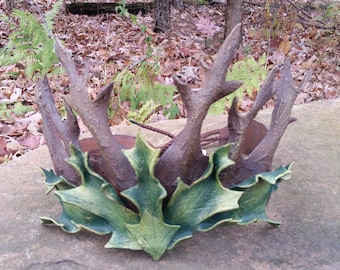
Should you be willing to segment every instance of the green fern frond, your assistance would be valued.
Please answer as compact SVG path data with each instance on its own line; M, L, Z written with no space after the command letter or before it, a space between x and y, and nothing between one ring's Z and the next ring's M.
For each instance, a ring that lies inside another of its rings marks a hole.
M128 114L128 118L131 119L135 120L135 121L144 123L147 122L148 118L152 115L158 106L151 100L149 100L144 104L142 106L138 112L131 112L131 110Z
M221 114L225 111L226 105L230 107L235 97L242 99L245 93L251 96L255 92L259 92L261 83L265 80L268 73L268 71L265 65L266 61L266 55L264 54L256 61L253 57L249 57L244 60L235 63L230 70L227 75L227 81L233 80L242 81L243 85L235 91L224 98L214 103L209 110L209 114Z
M9 25L16 25L16 21L20 22L8 37L9 41L5 47L6 48L0 50L0 65L9 65L21 62L26 66L25 71L26 76L33 79L37 79L50 72L56 73L54 66L58 63L58 59L54 51L54 41L49 37L47 29L41 24L37 20L32 14L21 10L13 10L13 19L6 16L0 16L4 18ZM46 21L49 29L52 29L53 23L53 19L59 10L62 4L62 0L58 0L51 11L46 13ZM56 71L62 71L59 67Z
M208 114L213 115L220 115L224 113L226 108L226 102L227 98L222 98L222 99L212 104L210 108L209 109Z
M12 110L17 116L21 116L26 115L24 114L28 112L31 111L33 110L28 107L24 105L20 102L16 102Z
M10 21L7 15L3 14L0 14L0 20L4 22L10 23Z
M235 63L230 71L227 76L227 80L236 80L243 81L243 85L238 89L236 95L240 97L245 91L249 95L251 95L253 91L258 91L261 83L265 78L268 72L265 65L266 57L264 53L257 62L252 56L242 61Z
M135 76L132 72L127 69L126 69L116 74L116 75L114 79L115 84L114 85L114 89L116 94L117 92L120 102L125 101L131 100L132 99L135 92L135 86L133 82Z
M45 13L45 19L47 26L50 31L52 31L54 27L54 23L53 20L56 16L62 6L63 1L62 0L58 0L53 6L53 8Z
M18 116L22 116L26 113L30 111L32 111L32 109L27 106L26 106L20 102L17 102L13 104L0 103L0 118L3 119L14 121L13 114L17 115Z
M8 109L6 104L4 103L0 103L0 118L3 119L9 119L10 117L10 113L11 113L9 109Z
M142 61L136 68L135 74L128 69L126 69L120 72L114 77L114 89L119 98L119 102L128 101L130 105L130 113L147 108L145 106L151 102L154 104L155 108L161 106L163 110L163 114L171 119L175 118L180 113L177 105L173 99L174 94L177 90L175 86L171 85L165 85L155 82L155 78L157 77L158 68L153 62ZM141 122L141 120L134 117L130 117ZM154 109L148 111L147 116ZM137 113L141 114L141 110Z
M37 73L41 70L41 66L40 63L36 62L32 62L31 64L27 65L26 70L25 68L25 73L28 78L33 78L37 77L36 73Z

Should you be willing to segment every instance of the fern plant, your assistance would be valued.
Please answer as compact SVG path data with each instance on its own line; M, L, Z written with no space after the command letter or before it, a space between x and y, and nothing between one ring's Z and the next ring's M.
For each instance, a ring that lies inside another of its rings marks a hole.
M180 113L177 105L173 99L174 93L177 91L174 85L165 85L155 82L157 71L155 67L154 68L150 62L142 62L137 68L135 74L127 69L124 70L117 74L114 79L115 83L115 93L117 93L119 105L126 100L130 105L130 109L128 117L139 122L145 122L148 118L148 116L155 112L156 108L162 107L164 115L170 117L168 118L173 119Z
M29 112L33 110L29 107L25 105L20 102L17 102L13 104L0 103L0 119L2 119L8 121L14 121L16 120L12 117L15 115L18 116L22 116Z
M118 3L120 4L115 7L115 11L121 16L128 16L129 14L128 9L126 7L126 1L124 0L122 0Z
M62 0L58 0L54 5L53 9L45 14L45 19L46 28L30 13L19 10L14 10L12 19L3 14L0 18L7 22L11 30L11 34L8 36L9 41L5 47L0 50L0 66L4 66L14 64L21 62L25 64L25 73L27 77L35 80L48 73L61 73L61 68L57 67L58 59L54 51L54 46L53 39L48 35L50 35L49 31L53 29L53 19L62 5ZM15 23L17 20L19 23Z
M258 92L261 84L265 79L268 73L268 71L265 65L266 61L266 55L264 54L256 61L252 56L244 59L235 63L230 70L227 75L227 81L234 80L241 81L243 82L242 86L235 91L226 97L214 103L211 107L209 113L212 114L221 114L225 111L226 105L230 107L234 98L242 99L245 93L251 96L254 92Z
M155 111L156 109L157 111L158 106L154 104L152 100L148 100L145 104L143 104L141 108L137 111L132 111L128 112L128 116L127 114L128 119L132 119L138 122L140 122L145 123Z

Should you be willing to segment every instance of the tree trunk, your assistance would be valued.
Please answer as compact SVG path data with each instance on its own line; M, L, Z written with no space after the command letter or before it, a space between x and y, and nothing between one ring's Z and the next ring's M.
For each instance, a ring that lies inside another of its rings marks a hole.
M228 0L227 3L225 10L225 30L224 34L225 38L229 35L233 28L238 24L242 22L242 8L241 10L242 1L238 0ZM242 32L242 26L239 31Z
M13 0L5 0L5 6L7 10L13 10L11 9L15 8L15 1Z
M66 9L69 13L73 14L88 15L95 15L109 13L117 13L117 12L116 8L122 5L119 3L104 3L84 2L78 2L74 3L66 4ZM139 14L137 13L141 12L144 14L148 12L155 7L153 2L149 2L141 3L143 2L138 2L136 3L126 3L125 6L129 13L134 14Z
M170 16L170 5L168 0L156 0L155 3L155 22L156 20L155 31L158 32L163 32L166 30L170 29L171 25Z
M184 1L182 0L174 0L173 2L174 8L178 10L182 10L184 7Z

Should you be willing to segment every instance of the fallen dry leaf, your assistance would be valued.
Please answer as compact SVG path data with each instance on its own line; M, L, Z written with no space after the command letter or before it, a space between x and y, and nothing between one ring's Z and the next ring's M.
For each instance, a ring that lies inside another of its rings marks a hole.
M26 133L24 134L18 138L17 137L17 142L19 142L21 146L23 146L31 150L33 150L37 148L41 145L42 137L43 136L36 136L30 133Z
M199 15L199 20L196 24L197 29L203 34L205 34L208 38L212 39L216 31L217 32L219 29L220 28L216 26L215 22L211 20L210 16L203 16Z
M10 155L12 153L8 150L7 145L7 141L5 137L0 136L0 156ZM0 163L1 165L1 161Z
M287 55L290 50L291 46L291 44L289 40L289 38L290 37L286 36L285 37L280 43L278 48L286 55Z

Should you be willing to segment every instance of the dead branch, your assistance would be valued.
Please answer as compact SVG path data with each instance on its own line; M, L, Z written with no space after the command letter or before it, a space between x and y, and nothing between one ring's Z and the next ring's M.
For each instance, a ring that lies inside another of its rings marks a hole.
M170 138L174 138L176 136L164 130L151 126L146 124L140 123L132 119L129 119L129 123L130 122L138 126L151 131L164 135Z

